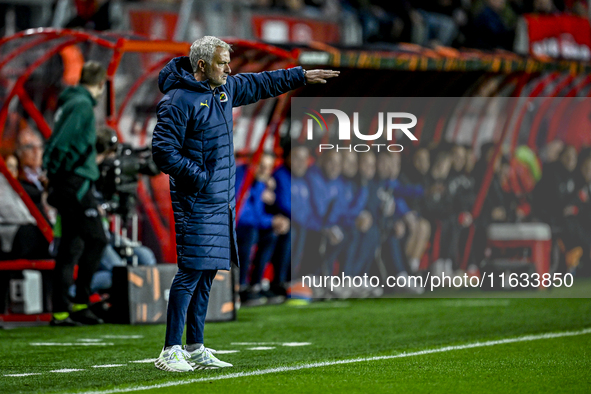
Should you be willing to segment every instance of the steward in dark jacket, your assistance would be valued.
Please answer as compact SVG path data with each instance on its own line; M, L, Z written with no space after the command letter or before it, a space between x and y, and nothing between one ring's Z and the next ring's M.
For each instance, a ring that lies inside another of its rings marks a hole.
M51 182L61 181L70 184L78 200L88 206L88 201L82 201L91 184L99 178L99 170L96 161L96 151L95 147L96 137L95 119L93 109L96 104L95 100L84 86L67 87L59 97L58 108L55 117L54 133L50 136L44 155L43 165ZM59 205L59 200L52 203Z
M48 192L48 203L56 207L61 218L61 238L56 258L56 264L53 273L53 316L52 325L75 325L74 320L86 324L103 323L87 307L89 300L91 279L99 266L102 253L107 243L98 206L99 202L93 193L94 183L99 177L96 149L96 132L93 108L105 89L106 71L98 62L88 61L83 67L79 86L66 88L59 98L53 133L49 139L43 157L43 165L49 179ZM73 280L73 270L77 262L79 268L76 283L76 293L73 305L68 297L68 290ZM80 250L79 244L83 245L81 255Z

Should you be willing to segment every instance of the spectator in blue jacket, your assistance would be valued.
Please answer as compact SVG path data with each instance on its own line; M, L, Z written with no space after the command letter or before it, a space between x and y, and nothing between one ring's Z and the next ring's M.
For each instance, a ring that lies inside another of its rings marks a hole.
M309 165L310 153L306 146L300 145L292 148L288 157L288 161L291 173L291 225L290 229L291 235L290 239L293 243L291 253L292 272L298 273L302 259L307 232L306 224L310 216L311 209L310 194L310 189L306 177Z
M405 199L399 194L405 194L412 198L416 190L411 188L406 189L397 182L401 167L401 157L399 153L382 152L378 157L377 169L378 179L377 195L380 201L381 215L380 225L381 241L381 258L388 267L393 267L396 275L408 278L406 261L402 246L406 240L412 239L412 235L419 227L415 213L411 211ZM406 280L406 290L417 293L421 293L425 290L415 283Z
M342 209L340 205L344 203L342 196L343 187L342 180L340 176L342 167L342 155L335 151L331 150L323 153L318 160L319 164L311 166L305 175L309 185L311 210L309 218L306 222L307 233L303 260L307 265L301 274L316 274L320 272L324 275L328 275L332 270L332 264L340 250L339 244L343 241L344 234L339 222L340 213Z
M240 289L241 301L246 305L258 305L266 301L260 285L266 263L270 260L273 253L276 241L276 234L285 234L289 231L290 221L287 217L280 213L274 214L270 212L272 204L277 200L274 191L274 181L271 177L275 158L269 154L263 154L255 172L255 178L244 198L246 198L237 225L238 257L241 262L240 271ZM243 187L247 165L237 167L236 178L236 193ZM251 251L257 245L255 257L251 259ZM252 265L252 273L249 272Z
M358 158L358 173L356 179L357 185L360 191L359 195L359 202L363 202L361 210L354 220L354 226L352 229L352 235L345 249L345 255L342 260L343 262L343 272L348 275L361 275L368 273L374 258L376 249L379 245L379 241L380 237L377 225L377 208L379 204L375 199L377 196L375 189L372 189L372 182L374 178L376 170L376 155L372 151L361 153ZM343 169L345 173L345 165Z
M275 300L279 301L284 300L287 294L287 283L290 279L292 225L286 234L280 234L276 236L275 247L271 260L273 267L273 277L267 295L270 301ZM275 183L275 197L274 211L292 220L292 149L291 144L287 144L284 148L283 153L283 164L276 169L272 176ZM305 156L304 162L305 166L304 171L307 170L308 151L304 148L303 152ZM299 146L294 149L298 152Z
M229 367L232 365L218 360L210 349L203 347L203 331L211 286L218 269L229 270L231 261L238 264L235 225L235 170L232 108L257 102L262 99L276 96L309 83L325 83L328 78L336 77L339 72L326 70L304 70L300 67L269 72L230 75L230 45L215 37L207 36L192 43L189 57L177 57L170 61L160 73L158 83L164 95L157 107L157 123L153 132L152 147L154 161L163 172L170 175L170 188L176 231L178 271L170 289L165 345L154 366L162 370L183 372L192 371L193 367L188 360L200 367ZM187 345L185 349L181 347L185 321L187 321Z
M393 187L393 180L397 178L400 170L399 153L382 152L378 155L377 162L377 188L376 192L380 207L378 224L383 242L382 243L382 258L399 273L406 271L401 245L402 239L407 234L407 227L404 221L405 217L411 214L411 211L403 198L399 197L395 197Z

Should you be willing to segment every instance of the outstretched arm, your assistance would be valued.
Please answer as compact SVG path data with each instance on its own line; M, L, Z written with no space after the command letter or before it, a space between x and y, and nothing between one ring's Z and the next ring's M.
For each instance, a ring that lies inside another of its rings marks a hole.
M265 98L275 97L309 83L313 84L318 83L326 83L326 79L338 76L339 71L325 70L313 70L307 71L300 67L284 70L277 70L269 72L251 73L238 74L228 78L230 93L234 107L251 104Z

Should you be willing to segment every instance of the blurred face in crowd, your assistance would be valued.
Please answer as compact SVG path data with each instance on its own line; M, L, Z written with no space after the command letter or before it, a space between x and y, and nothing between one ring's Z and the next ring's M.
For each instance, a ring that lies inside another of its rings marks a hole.
M40 137L33 132L25 131L19 137L19 146L17 153L21 167L30 167L34 169L38 169L42 167L43 147L43 143Z
M420 174L425 175L428 173L430 166L430 155L428 150L424 148L420 148L413 156L413 164L416 169Z
M309 156L309 152L307 148L303 147L294 147L291 151L289 156L290 166L292 174L296 177L303 177L306 173L308 168Z
M553 1L551 0L534 0L533 4L534 10L534 12L545 13L551 13L553 10Z
M442 180L446 179L449 173L451 168L452 162L451 156L448 154L439 154L431 170L431 174L434 178L438 180Z
M261 159L257 168L255 175L256 179L261 182L265 182L271 177L273 169L274 163L274 157L268 154L264 154Z
M588 184L591 183L591 156L590 156L585 159L584 160L581 165L581 175L582 175L584 179Z
M13 155L9 155L5 160L7 168L13 177L16 178L18 177L18 162L17 158Z
M550 142L545 146L544 152L545 156L545 161L550 163L553 162L557 161L560 155L560 154L564 147L564 143L559 140L555 140Z
M370 151L371 152L365 152L360 154L359 161L359 172L363 180L371 180L375 176L376 170L376 157L374 153Z
M397 179L400 173L401 169L401 157L399 153L391 153L390 156L391 157L390 162L391 167L390 178L393 179Z
M353 178L357 174L358 168L358 162L357 153L353 152L346 152L348 151L342 153L342 174L347 178Z
M496 11L502 11L506 4L506 0L488 0L487 2L492 9Z
M229 50L221 47L216 47L211 64L208 64L201 60L197 63L204 66L204 73L211 87L214 89L225 84L231 72L231 69L229 65L230 61L230 54Z
M467 151L465 147L461 146L454 146L452 153L452 166L455 172L459 172L463 171L466 165L467 155Z
M577 152L575 147L569 145L565 147L559 158L561 163L567 171L572 172L576 168L577 162Z
M390 155L387 153L380 153L377 158L377 162L376 166L378 177L381 179L386 179L390 178L391 172Z
M291 11L298 11L304 8L305 4L304 0L285 0L284 2L286 7Z
M334 151L329 151L322 154L321 158L322 168L325 177L331 180L338 178L341 173L342 165L342 155Z

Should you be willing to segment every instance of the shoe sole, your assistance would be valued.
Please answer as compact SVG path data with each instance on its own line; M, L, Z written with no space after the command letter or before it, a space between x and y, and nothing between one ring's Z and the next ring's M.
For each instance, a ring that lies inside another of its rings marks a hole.
M218 369L221 367L210 366L212 367L206 366L195 365L194 370L203 370L214 369Z
M190 372L194 370L194 369L189 370L185 371L186 370L180 370L174 369L168 366L163 362L161 360L157 360L154 364L156 368L167 372Z

